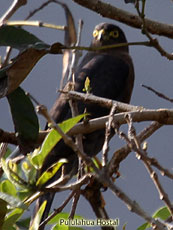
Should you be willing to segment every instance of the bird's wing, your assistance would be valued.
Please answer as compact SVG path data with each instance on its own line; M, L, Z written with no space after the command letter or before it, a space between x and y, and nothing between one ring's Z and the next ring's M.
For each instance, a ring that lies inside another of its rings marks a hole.
M82 92L86 78L89 77L90 83L91 93L97 96L103 97L123 102L129 103L133 87L134 81L134 73L132 60L128 54L120 56L116 56L101 54L93 56L90 61L78 70L76 77L76 82L75 86L76 91ZM107 114L99 114L100 110L98 111L99 108L96 106L92 106L92 111L95 110L98 114L92 116L95 117L102 116Z
M130 101L131 93L133 88L134 78L134 74L133 65L130 57L128 54L120 56L115 56L102 54L94 55L92 53L86 56L88 60L88 63L85 57L84 60L86 61L80 65L75 75L75 90L79 92L83 92L86 77L89 77L90 83L91 93L97 96L103 97L119 101L128 103ZM60 95L56 101L50 112L53 118L57 123L62 121L70 117L71 113L68 102L64 94L60 94ZM88 105L88 112L92 112L92 118L102 116L108 113L106 109L100 108L97 106ZM79 103L79 113L83 113L85 107L87 106L82 103Z

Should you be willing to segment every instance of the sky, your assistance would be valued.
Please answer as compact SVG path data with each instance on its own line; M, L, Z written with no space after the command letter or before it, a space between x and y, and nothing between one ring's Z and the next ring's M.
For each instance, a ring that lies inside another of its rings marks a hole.
M163 93L169 97L173 98L173 89L172 79L173 67L172 62L161 56L154 48L150 48L143 46L131 46L130 53L134 63L135 73L135 83L133 93L131 100L131 104L145 107L151 109L168 108L172 108L172 104L158 97L141 86L141 84L145 84ZM120 169L121 176L115 183L132 198L131 199L136 200L142 206L144 210L151 214L160 207L165 204L159 200L159 195L142 162L136 159L135 154L132 152L124 162L122 162ZM62 66L62 55L47 55L40 60L22 84L23 89L31 93L40 103L45 105L50 109L56 98L61 76ZM141 32L141 31L112 20L103 17L78 5L71 0L65 0L73 15L77 27L79 19L83 19L84 23L82 34L81 45L89 46L92 36L92 32L95 25L104 22L114 23L123 29L129 42L144 41L148 40ZM157 131L152 137L147 140L148 146L148 155L156 158L165 167L172 170L172 163L173 159L172 150L172 126L165 126ZM144 222L144 220L128 210L125 204L109 191L103 193L110 218L120 218L120 230L123 224L127 223L127 229L135 229ZM151 0L146 2L146 9L145 13L146 17L161 22L171 24L173 19L173 2L169 0ZM59 6L53 3L35 15L31 20L38 20L59 25L65 25L65 18L63 9ZM63 42L63 32L50 29L41 28L25 27L25 29L33 33L41 39L49 44L56 42ZM13 131L13 127L6 98L0 100L0 128L9 131ZM31 11L39 6L44 2L40 0L34 1L30 0L27 5L20 8L10 20L23 20ZM93 213L87 202L81 197L77 210L77 213L87 218L95 218ZM136 14L133 4L126 4L121 0L104 1L120 8ZM172 181L166 177L162 177L158 171L157 172L162 184L169 195L171 200L173 199L172 190ZM168 52L172 53L172 43L171 39L154 35ZM125 143L116 136L111 142L111 146L110 155L119 147ZM6 11L12 1L8 0L1 0L0 16ZM56 200L54 207L58 207L58 201L60 204L67 194L58 194ZM137 133L150 123L144 122L139 124L135 124ZM44 128L45 122L41 117L40 125ZM4 54L4 48L0 48L0 55ZM65 211L69 211L70 206L68 206ZM126 131L126 126L122 130Z

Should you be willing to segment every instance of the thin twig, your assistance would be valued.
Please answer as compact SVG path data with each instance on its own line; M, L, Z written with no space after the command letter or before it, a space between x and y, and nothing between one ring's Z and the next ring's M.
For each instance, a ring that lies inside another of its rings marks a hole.
M152 168L148 162L144 160L143 159L144 164L148 171L152 180L156 187L160 196L160 199L164 201L168 208L171 214L173 220L173 206L169 198L167 193L165 191L162 185L161 184L157 174L156 173ZM140 154L140 150L139 149L138 154Z
M115 103L112 107L111 111L110 112L108 122L106 122L105 138L105 139L102 150L102 166L104 167L106 166L108 162L108 158L109 144L111 133L112 124L113 120L113 116L115 112L116 108L116 107Z
M117 150L116 151L113 155L109 163L108 167L109 175L111 175L115 173L119 167L120 163L128 156L131 151L131 149L128 144L123 147ZM163 125L157 122L152 122L152 123L137 135L138 140L141 142L148 138L161 127Z
M168 208L173 218L173 205L172 205L170 200L167 194L164 190L163 186L162 186L156 173L152 168L149 163L149 162L144 160L144 158L143 157L143 162L149 173L151 178L157 189L159 194L160 194L160 199L164 201ZM146 152L147 151L142 150L141 145L141 143L138 138L137 138L135 129L132 122L132 119L128 118L129 128L130 129L132 130L131 135L132 139L130 140L134 140L135 145L131 144L131 148L137 153L137 156L142 154L143 155L147 155Z
M90 104L90 103L99 105L109 109L113 108L112 107L114 103L115 105L117 110L120 111L141 111L145 109L141 106L136 106L127 104L122 102L116 101L109 99L100 97L87 93L87 94L74 91L67 91L63 90L65 91L59 91L65 94L71 99L82 101L86 103Z
M167 52L162 48L157 39L152 37L148 31L148 29L146 25L146 21L144 12L145 4L145 0L142 1L142 11L140 11L139 6L139 0L138 0L135 5L136 7L137 12L139 16L141 19L142 23L141 27L142 29L142 33L146 35L150 42L151 46L153 46L161 55L166 57L167 59L172 60L173 60L173 55L171 52L171 54Z
M160 123L160 126L164 125L172 125L173 123L173 110L171 109L162 109L158 110L147 110L132 112L127 112L130 113L133 119L133 122L152 121L156 121ZM80 133L85 134L89 133L105 128L105 124L108 120L109 116L105 116L103 117L102 117L90 120L85 124L82 122L80 122L73 127L68 133L69 136L73 136ZM17 139L15 135L15 133L12 133L6 132L1 129L0 130L0 141L3 142L11 143L15 145L17 145ZM114 115L114 121L115 123L119 123L121 125L126 123L125 117L124 116L128 113L120 113ZM42 131L40 132L37 144L41 144L46 136L50 131L49 130L47 131Z
M156 90L149 86L142 84L142 88L143 87L155 93L155 94L163 99L164 99L172 103L173 103L173 99L168 97L162 93Z
M130 13L130 12L120 9L114 6L109 3L104 2L100 0L89 0L91 1L85 0L71 0L73 1L80 5L93 11L104 17L112 19L126 24L132 27L136 28L141 29L142 25L142 23L141 19L138 15ZM153 34L156 34L161 36L165 36L169 38L173 38L173 27L171 24L167 24L152 20L146 18L145 21L146 27L149 32Z
M9 45L6 49L6 53L4 57L2 65L1 64L0 68L2 68L8 65L8 64L12 50L12 49Z
M47 23L40 21L25 21L19 20L21 21L8 21L4 23L3 24L3 25L16 26L28 26L39 27L43 27L52 29L61 30L65 30L66 28L66 26L62 26L53 24Z
M1 163L1 160L4 156L7 151L8 145L8 143L1 143L0 146L0 161ZM3 173L3 170L1 164L0 162L0 178L1 177Z
M8 143L1 143L0 148L0 160L3 158L6 152L8 147Z
M67 145L72 148L73 151L80 157L85 161L87 165L91 166L95 171L98 171L97 167L95 165L89 156L88 156L81 150L79 148L73 141L71 137L63 132L59 125L54 121L48 112L46 106L40 104L34 97L30 95L34 101L35 101L38 106L37 107L37 112L44 116L48 123L51 124L52 128L53 128L60 134L66 145Z
M46 225L51 219L59 213L62 212L62 211L66 205L67 205L74 195L74 193L76 192L72 191L65 201L64 201L60 207L54 210L54 212L50 215L39 225L39 229L43 229L41 228Z
M143 218L148 222L150 223L153 228L154 229L161 230L165 229L165 225L158 220L156 220L147 214L140 206L137 202L133 200L128 196L116 185L111 181L109 177L107 178L105 178L104 181L101 182L106 184L108 188L110 188L115 195L125 203L130 211L133 212Z
M133 46L141 46L141 45L145 46L150 47L152 46L150 42L148 41L145 41L141 42L136 42L120 43L111 45L107 45L99 47L93 47L79 46L73 45L75 46L63 46L63 44L61 48L64 49L70 49L79 50L94 51L103 50L116 48L120 47Z
M74 195L71 209L70 214L68 218L71 219L75 218L74 217L77 206L80 196L80 190L78 190L80 189L76 190Z
M45 2L37 8L30 12L28 16L24 19L27 20L32 17L41 10L46 7L51 3L52 3L56 2L53 0L49 0Z
M0 24L2 24L11 17L12 17L13 14L22 6L26 4L27 4L27 0L14 0L10 7L9 8L5 13L0 19Z
M149 165L151 165L158 169L160 172L162 176L166 176L171 179L173 179L173 173L171 172L167 169L162 166L155 158L151 158L145 154L145 155L141 152L139 155L139 157L136 157L140 160L141 160L145 161L149 163Z
M162 186L156 173L152 168L149 163L150 162L145 161L143 157L143 162L149 173L151 178L157 189L160 195L160 199L164 201L170 211L170 212L173 218L173 205L172 205L166 192L164 191L163 186ZM129 138L127 143L129 147L137 153L137 157L141 155L146 155L146 153L141 147L141 141L139 141L139 139L136 135L136 131L133 125L133 121L130 115L126 116L126 117L129 128ZM131 142L130 144L128 143Z

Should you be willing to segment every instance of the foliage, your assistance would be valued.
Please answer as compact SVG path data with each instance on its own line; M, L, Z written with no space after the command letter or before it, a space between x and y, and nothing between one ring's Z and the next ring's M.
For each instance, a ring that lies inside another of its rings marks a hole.
M38 169L37 164L34 162L32 154L28 154L27 159L22 164L18 165L14 163L10 160L8 161L3 158L2 157L1 162L4 172L3 180L1 178L0 189L1 214L2 220L4 219L1 224L4 227L1 229L12 229L16 225L25 225L24 223L28 224L28 221L24 221L24 218L20 219L29 206L36 198L35 196L38 192L51 177L53 177L63 164L67 162L65 159L61 159L58 163L54 164L37 179L36 180L36 176ZM41 153L46 150L47 153L49 153L55 144L61 139L59 134L55 130L51 130L58 134L54 136L54 142L49 143L49 149L47 149L47 137L43 142L40 153L34 153L34 157L41 157L40 161L44 161L46 155ZM63 131L67 132L81 119L86 115L84 114L70 119L59 124ZM32 225L31 229L38 229L39 223L46 204L44 203L40 208L40 209L34 220L33 227ZM26 228L29 226L25 226Z
M24 215L32 203L47 190L46 183L49 180L62 168L63 164L68 163L66 159L61 159L50 167L40 175L40 170L47 156L62 137L57 131L55 127L50 130L43 142L38 144L39 135L40 133L38 116L33 101L37 101L27 94L21 87L22 82L27 78L29 74L38 62L46 55L63 54L63 78L67 77L71 65L73 53L69 48L70 45L74 45L77 41L77 33L75 29L74 20L70 11L65 4L59 3L65 10L67 25L64 32L65 41L64 45L56 41L52 44L48 44L21 27L17 26L11 26L5 23L6 19L0 27L0 46L16 49L18 53L16 57L1 62L0 75L0 98L7 97L10 109L19 148L21 153L25 154L24 160L17 162L13 161L13 153L8 149L2 156L0 164L0 229L4 230L9 229L26 229L35 230L39 229L39 225L46 206L47 201L43 202L34 218L31 226L29 226L30 222L30 217L25 219ZM160 47L159 43L149 34L148 30L152 30L152 25L147 31L145 20L145 0L137 1L135 6L139 15L142 31L149 40L144 45L152 46L156 49L164 56L172 60L172 54L169 54ZM149 167L154 162L149 157L148 159L144 148L142 149L138 142L139 141L132 131L130 138L124 137L128 143L127 148L132 148L129 150L138 152L139 158L144 159L144 163L148 166L149 171L151 171ZM83 228L68 226L59 226L59 220L62 219L68 220L70 214L61 212L48 221L48 225L52 225L52 230L64 229L73 230L75 229L82 230ZM82 114L67 120L58 125L65 135L83 118L87 123L86 114ZM153 220L159 219L165 222L171 215L170 208L172 203L167 200L168 206L160 207L152 216ZM88 174L93 173L97 170L104 171L95 159L93 165L87 170ZM83 91L89 94L91 90L89 77L87 77L84 86ZM137 230L143 230L151 228L151 224L147 222L137 228ZM169 174L166 169L162 168L155 160L154 163L161 172ZM118 195L126 203L127 199L124 198L118 189L115 189ZM137 205L131 206L127 203L131 210L135 209ZM137 148L133 149L132 141L134 140ZM133 3L136 1L130 0L125 0L126 3ZM123 229L128 229L128 223L123 225ZM96 181L90 180L89 188ZM73 215L77 219L84 219L81 216ZM166 196L163 190L161 196ZM124 136L117 131L121 138ZM154 182L159 185L157 178ZM126 122L131 125L127 117ZM119 176L119 172L117 172L117 177ZM104 208L103 202L101 205ZM157 94L160 93L153 91Z

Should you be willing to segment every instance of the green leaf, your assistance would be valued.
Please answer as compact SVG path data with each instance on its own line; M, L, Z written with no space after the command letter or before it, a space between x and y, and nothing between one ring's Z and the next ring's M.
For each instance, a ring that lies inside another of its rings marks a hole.
M9 95L8 96L8 102L9 102L15 128L15 130L18 134L19 143L21 143L21 147L23 151L23 152L27 152L32 148L38 137L39 129L39 125L37 116L33 105L30 99L20 87L14 91L14 92Z
M74 227L66 225L61 225L57 224L55 225L50 229L53 230L84 230L84 228L76 227L77 226Z
M10 155L12 152L12 150L8 147L6 152L4 156L5 159L10 156Z
M72 227L65 225L57 225L59 224L55 225L50 229L53 230L84 230L84 228L76 227Z
M5 193L9 195L16 196L16 194L17 192L15 187L14 184L12 184L9 180L5 180L1 182L0 185L0 192Z
M16 222L22 215L24 211L23 209L17 208L15 209L11 212L10 212L5 220L2 230L12 229L13 226Z
M20 201L17 197L12 196L5 193L0 192L0 199L4 200L6 202L12 207L23 209L25 209L28 207Z
M62 137L61 136L57 131L53 129L46 137L42 145L40 152L37 154L32 156L31 160L34 166L38 169L40 169L41 168L45 158L48 154L55 146ZM87 115L85 114L81 114L83 115L79 115L73 118L71 118L65 121L60 124L59 125L63 132L66 133L84 117Z
M170 218L171 214L167 207L165 206L163 207L162 207L155 212L153 216L153 218L159 218L163 220L166 220L169 216Z
M29 158L29 154L28 157L28 159L26 161L22 162L22 169L24 173L26 178L28 179L26 180L30 183L28 184L35 184L35 182L37 178L37 171L33 165L31 163Z
M34 35L21 28L13 26L1 26L0 29L0 46L10 46L13 48L19 49L20 50L29 46L29 45L40 44L44 44L44 42L42 41Z
M23 229L28 230L29 229L30 219L31 218L24 218L26 219L21 219L16 222L16 225L20 228L18 229Z
M41 219L47 203L46 199L42 204L37 213L34 219L31 227L30 230L38 230Z
M126 230L127 223L125 223L122 228L124 230Z
M60 213L58 214L49 221L48 224L55 224L52 228L52 230L84 230L83 228L70 226L63 224L60 225L60 220L63 219L68 220L69 216L69 213ZM74 219L85 219L82 216L76 215L75 214Z
M0 200L0 228L1 230L4 223L5 218L7 211L7 202L1 199Z
M7 163L2 157L1 162L3 170L7 177L10 181L18 186L18 185L22 186L27 187L28 185L26 181L24 181L24 179L20 177L17 169L17 164L13 162L12 161L12 160L7 161Z
M8 163L10 162L7 163L5 159L2 158L1 160L1 164L4 172L8 179L12 182L13 182L11 179L11 174Z
M76 227L69 227L69 230L86 230L84 228Z
M171 216L171 214L167 207L165 206L160 208L153 214L153 216L151 217L156 218L160 218L161 220L165 220ZM148 223L144 223L144 224L138 227L137 230L144 230L152 226Z
M84 88L83 91L87 93L90 93L91 89L90 84L90 80L88 76L87 76L84 84Z
M44 184L50 179L54 176L61 166L65 163L67 163L67 160L65 159L61 159L56 163L54 164L45 171L39 178L36 183L37 186L40 186Z
M144 224L138 227L137 230L144 230L150 227L151 225L147 223L144 223Z
M67 213L61 212L63 213L59 213L51 219L48 223L49 224L55 224L59 223L60 219L63 219L68 220L69 216L69 213ZM74 218L75 219L85 219L83 217L79 215L75 215Z
M30 190L28 189L24 189L19 191L18 190L18 195L19 199L23 201L33 194L34 193Z

